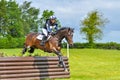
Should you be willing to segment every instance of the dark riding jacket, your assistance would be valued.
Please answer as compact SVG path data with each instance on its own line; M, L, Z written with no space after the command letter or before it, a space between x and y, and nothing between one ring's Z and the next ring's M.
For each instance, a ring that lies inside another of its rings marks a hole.
M48 18L48 21L47 19L44 27L48 32L49 33L56 32L58 29L58 24L56 23L52 24Z

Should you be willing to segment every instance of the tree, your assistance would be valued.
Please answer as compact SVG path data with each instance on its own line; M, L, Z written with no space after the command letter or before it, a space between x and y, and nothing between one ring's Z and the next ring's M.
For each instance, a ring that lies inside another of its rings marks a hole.
M38 27L40 22L38 17L39 13L39 9L34 8L36 7L31 7L31 2L28 2L27 1L23 2L23 3L20 7L22 13L21 18L22 16L24 30L25 34L24 32L25 35L31 32L38 32Z
M22 37L23 35L23 29L21 16L21 12L19 8L19 5L14 1L10 0L9 2L8 0L7 9L7 18L8 22L7 20L8 25L7 25L9 30L6 32L13 37Z
M2 0L0 2L0 34L1 32L0 36L4 36L2 37L7 36L9 35L13 37L18 37L22 36L22 28L21 24L22 24L20 16L21 16L21 13L18 5L15 1L9 0L10 1Z
M102 30L103 28L101 27L105 26L105 25L108 21L108 19L103 17L103 14L96 10L92 11L86 15L88 16L84 18L85 19L81 21L81 26L83 27L80 28L80 32L84 34L86 38L85 39L89 41L87 42L91 45L95 43L93 42L97 39L101 39L102 37Z
M6 14L7 8L6 10L7 1L3 0L1 0L0 3L0 37L3 36L5 36L6 28L6 24L5 23L7 19L6 18Z

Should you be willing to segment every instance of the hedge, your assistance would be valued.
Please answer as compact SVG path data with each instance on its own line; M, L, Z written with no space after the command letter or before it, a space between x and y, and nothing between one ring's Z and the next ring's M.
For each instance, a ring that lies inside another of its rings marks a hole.
M3 48L22 48L25 40L25 38L14 38L10 37L12 38L0 38L0 49Z
M79 48L77 49L89 48L102 49L115 49L120 50L120 44L119 44L115 42L110 42L106 43L95 43L91 45L87 43L74 43L74 46L71 48ZM63 48L66 48L67 46L66 42L65 44L64 42L62 45Z

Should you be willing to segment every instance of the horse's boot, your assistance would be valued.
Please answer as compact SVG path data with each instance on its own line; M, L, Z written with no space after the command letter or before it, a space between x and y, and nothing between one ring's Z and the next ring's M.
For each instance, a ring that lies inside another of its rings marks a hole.
M44 46L47 38L46 36L43 36L42 40L40 44L42 46Z

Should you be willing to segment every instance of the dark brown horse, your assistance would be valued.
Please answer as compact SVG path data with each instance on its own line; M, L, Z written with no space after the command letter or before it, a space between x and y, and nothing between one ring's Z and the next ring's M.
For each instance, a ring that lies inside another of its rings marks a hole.
M59 29L54 36L53 34L47 42L46 40L45 46L40 46L40 39L39 41L36 37L40 34L36 33L31 33L27 35L26 40L24 46L24 48L22 52L24 54L27 50L28 47L29 49L29 51L27 52L33 53L35 48L37 48L45 51L51 53L52 52L56 54L58 56L59 60L59 65L64 67L65 72L67 70L64 61L63 63L63 59L61 53L61 41L65 38L71 47L72 44L73 46L73 40L72 39L74 30L72 28L66 27L62 27L64 28Z

